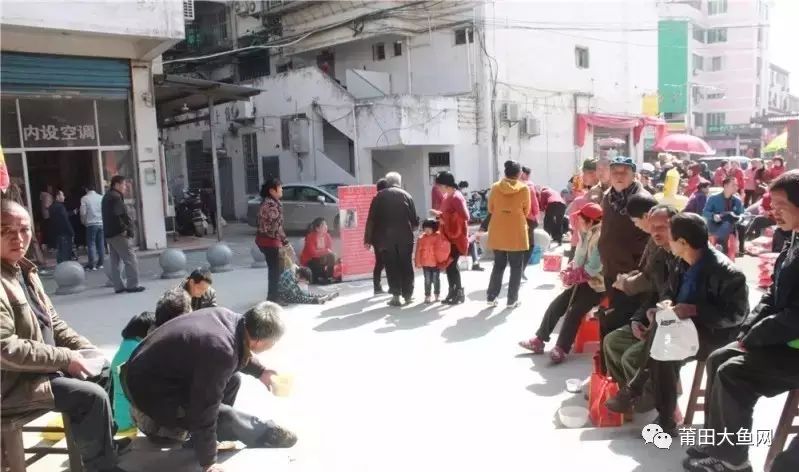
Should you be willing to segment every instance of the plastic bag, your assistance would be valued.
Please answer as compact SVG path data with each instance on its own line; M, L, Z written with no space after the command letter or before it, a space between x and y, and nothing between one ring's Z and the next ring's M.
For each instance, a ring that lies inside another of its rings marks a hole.
M681 361L697 354L699 347L698 333L695 326L691 319L680 320L673 310L670 302L662 302L657 305L657 311L655 316L656 330L650 352L652 358L659 361Z
M623 415L608 410L605 406L605 402L620 392L616 382L611 378L598 373L592 373L590 381L589 398L589 416L593 425L597 427L614 427L623 425Z

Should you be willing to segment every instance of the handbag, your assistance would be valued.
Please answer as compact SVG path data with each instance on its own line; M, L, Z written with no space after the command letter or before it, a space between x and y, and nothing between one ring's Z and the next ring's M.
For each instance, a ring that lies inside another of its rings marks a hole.
M597 427L614 427L623 425L623 415L611 411L606 408L605 402L619 392L618 384L610 377L595 372L591 374L589 394L589 417L593 425Z

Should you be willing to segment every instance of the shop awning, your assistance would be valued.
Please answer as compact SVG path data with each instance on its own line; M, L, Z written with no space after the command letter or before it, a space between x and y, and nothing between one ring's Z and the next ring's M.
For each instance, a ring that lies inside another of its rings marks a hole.
M213 98L215 105L236 101L246 100L260 93L260 89L238 85L168 74L154 76L153 80L155 88L155 99L160 121L161 120L208 107L209 98Z
M582 147L585 143L585 138L586 132L589 127L599 127L613 129L620 129L633 130L633 138L636 145L639 141L644 127L648 126L652 126L656 127L656 140L666 133L666 122L657 118L644 116L617 115L589 113L587 114L577 114L576 119L576 124L575 143L578 147Z

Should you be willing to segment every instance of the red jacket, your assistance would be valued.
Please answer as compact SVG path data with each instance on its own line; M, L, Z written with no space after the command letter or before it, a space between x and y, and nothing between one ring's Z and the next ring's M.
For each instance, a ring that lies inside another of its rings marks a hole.
M469 214L464 196L460 192L456 191L445 197L441 205L440 211L442 212L439 218L441 232L447 240L454 244L461 255L465 255L468 250L468 224Z
M450 253L450 242L439 232L428 235L423 233L419 238L416 245L415 264L418 267L435 267L440 269L444 269L448 265Z
M540 212L538 196L534 186L533 182L528 180L526 183L530 191L531 202L530 211L526 219L533 221L537 221Z
M323 239L323 245L318 247L318 233L315 231L311 231L305 238L304 246L300 258L300 262L302 266L306 266L312 259L321 257L326 255L332 251L332 239L329 233L325 233Z

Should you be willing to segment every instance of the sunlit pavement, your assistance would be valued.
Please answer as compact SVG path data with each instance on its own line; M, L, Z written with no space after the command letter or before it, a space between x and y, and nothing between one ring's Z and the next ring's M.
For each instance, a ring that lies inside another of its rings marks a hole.
M533 334L547 305L560 289L555 274L541 272L540 265L527 269L530 280L521 287L522 306L512 311L504 308L504 291L499 308L489 309L484 302L489 272L463 272L468 301L461 306L423 305L422 277L416 279L416 302L402 309L386 307L387 296L372 297L371 282L343 283L342 296L327 305L292 306L284 311L287 334L274 350L262 356L266 364L295 375L295 390L290 398L275 398L253 379L246 379L236 405L295 429L300 439L295 448L279 450L245 450L220 455L228 471L368 471L547 470L680 471L684 450L677 438L669 451L642 444L641 427L654 419L655 412L637 416L635 423L619 428L562 429L554 418L562 404L586 405L582 395L565 392L565 379L589 377L590 354L572 355L562 366L549 366L548 358L525 355L515 343ZM140 311L153 309L157 296L176 282L151 278L144 281L148 290L139 294L113 295L108 289L94 288L78 295L54 297L55 306L66 321L112 356L120 340L119 333L129 317ZM264 297L266 282L266 269L246 269L243 258L235 271L214 276L221 304L241 312ZM199 471L190 450L159 451L143 438L136 439L133 451L123 456L122 466L131 471ZM774 428L785 397L763 400L757 407L754 429ZM66 467L65 456L50 456L28 470L51 471ZM694 365L682 369L685 395L679 401L684 410ZM757 447L751 453L754 470L761 470L767 448ZM755 280L755 260L743 260L750 280ZM760 297L757 289L749 289L753 301ZM35 443L37 435L26 437Z

